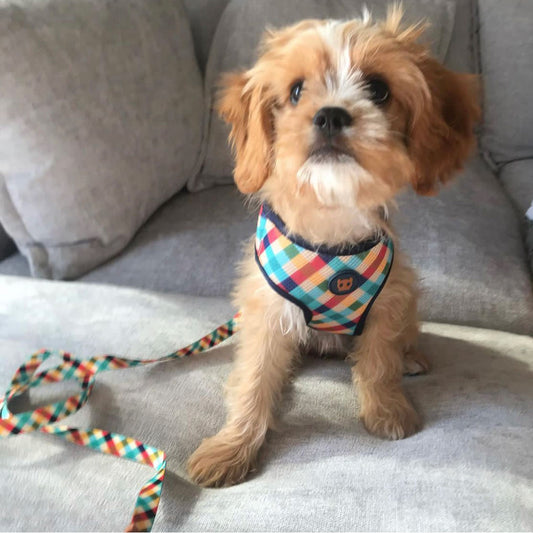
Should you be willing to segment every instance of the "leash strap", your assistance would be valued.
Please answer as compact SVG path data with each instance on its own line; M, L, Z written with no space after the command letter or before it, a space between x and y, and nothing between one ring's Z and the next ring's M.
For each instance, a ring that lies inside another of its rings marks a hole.
M151 531L160 501L166 466L166 455L163 451L126 436L99 429L90 429L84 430L63 425L52 425L57 422L80 410L87 401L94 387L96 374L103 371L116 370L179 359L203 352L221 343L233 335L238 330L239 312L232 319L218 327L206 336L179 350L163 357L154 359L128 359L112 355L99 355L86 360L77 360L69 352L41 350L33 354L16 372L4 397L0 399L0 438L27 433L38 430L45 433L53 434L77 445L89 447L99 452L129 459L149 466L155 469L157 473L140 489L131 521L126 531ZM30 411L14 415L9 411L8 402L13 398L22 394L28 389L44 384L76 379L82 391L64 401L58 402ZM63 362L54 368L36 373L43 361L55 356Z

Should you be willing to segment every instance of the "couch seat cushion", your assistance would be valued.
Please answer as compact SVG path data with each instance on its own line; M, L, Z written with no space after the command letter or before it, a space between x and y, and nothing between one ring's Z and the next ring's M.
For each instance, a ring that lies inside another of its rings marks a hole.
M408 192L400 198L399 210L392 215L400 236L400 244L407 251L420 275L422 288L421 317L426 320L463 324L533 334L533 303L532 286L518 220L510 203L497 180L480 158L473 158L460 178L434 198L420 197ZM136 286L155 290L214 296L228 295L236 277L235 267L243 254L241 243L255 231L255 213L244 206L243 198L230 185L220 187L194 194L181 193L161 209L139 233L130 247L118 257L85 276L84 280Z
M230 292L235 276L235 268L242 255L242 242L254 233L256 216L253 211L245 208L242 195L232 186L222 186L196 194L182 192L160 209L138 233L132 243L124 252L101 267L86 275L83 281L111 283L144 288L159 291L214 296L225 296Z
M510 202L497 180L482 160L476 157L457 181L446 188L435 198L420 197L408 192L400 198L398 211L392 215L400 237L400 245L410 256L419 274L422 287L421 319L493 328L521 333L533 334L533 300L530 277L518 219ZM131 286L158 291L208 296L228 296L236 278L236 266L245 251L241 245L255 230L256 212L245 206L243 197L231 186L221 186L198 193L180 193L159 210L138 233L128 248L118 256L85 276L83 281ZM27 267L16 254L0 263L0 274L27 274Z
M23 276L29 276L31 275L28 264L25 258L19 253L12 253L0 262L0 275Z
M521 231L522 218L517 217L512 205L497 179L482 159L477 157L471 160L458 180L443 189L438 196L430 198L417 196L410 192L400 198L398 211L392 214L401 239L400 243L408 253L420 275L422 288L421 315L424 320L428 320L493 328L533 335L533 290Z
M356 418L356 403L347 363L339 360L305 360L284 396L278 432L269 434L257 470L245 484L225 489L201 489L188 482L183 464L201 440L218 430L224 421L223 385L230 371L234 340L204 355L182 361L101 374L88 405L68 421L69 425L107 429L134 437L168 452L169 462L161 506L153 530L212 531L431 531L477 531L528 530L533 520L532 389L533 339L510 334L463 327L425 324L421 344L434 366L430 375L404 379L405 388L424 417L425 429L407 440L387 442L368 435ZM83 358L103 352L149 357L165 354L197 338L229 317L232 311L226 300L163 295L123 288L0 277L0 388L4 389L16 368L38 347L64 348ZM69 444L52 436L31 434L1 441L0 483L3 510L0 525L4 530L121 530L127 525L139 487L153 474L150 468ZM22 409L67 395L64 384L32 390L31 398L22 398L14 407Z

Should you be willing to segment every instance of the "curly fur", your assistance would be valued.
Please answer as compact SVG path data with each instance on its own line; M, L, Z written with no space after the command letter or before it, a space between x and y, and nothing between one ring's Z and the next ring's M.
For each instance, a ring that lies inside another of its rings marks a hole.
M385 231L394 237L396 251L400 247L385 216L396 194L409 184L419 194L434 194L462 165L474 142L473 126L479 115L474 77L449 71L432 58L426 48L416 42L423 30L422 25L402 27L400 8L392 7L385 21L375 23L367 12L359 19L345 22L310 20L265 34L257 63L249 70L223 76L218 108L221 115L231 126L230 140L235 154L235 181L240 190L259 202L266 200L285 222L289 230L314 244L332 246L355 243ZM406 437L420 428L420 418L401 388L401 376L405 369L410 373L428 370L427 359L415 349L418 332L416 276L405 256L398 251L388 280L371 310L362 335L356 340L307 328L300 310L270 289L256 265L251 253L244 258L233 301L242 310L243 322L234 370L228 385L228 419L220 433L204 441L188 462L190 478L205 486L228 485L242 481L252 466L268 429L273 423L273 409L299 352L341 353L354 363L353 377L360 399L360 418L369 432L384 438L397 439ZM320 160L310 154L317 139L312 117L325 106L343 107L349 114L353 123L343 131L340 141L347 155ZM390 100L383 106L376 105L369 97L367 79L379 74L390 87ZM297 105L290 104L290 89L297 80L303 80L303 93Z

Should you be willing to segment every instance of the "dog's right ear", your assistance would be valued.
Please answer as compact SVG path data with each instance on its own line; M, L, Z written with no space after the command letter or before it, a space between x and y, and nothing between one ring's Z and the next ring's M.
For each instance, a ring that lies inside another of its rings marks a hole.
M242 193L248 194L256 192L260 189L271 172L272 164L273 122L272 109L272 99L267 97L266 92L254 79L249 70L248 72L232 73L223 76L221 82L221 89L218 100L217 109L222 119L231 125L230 140L235 158L235 165L234 178L237 186Z

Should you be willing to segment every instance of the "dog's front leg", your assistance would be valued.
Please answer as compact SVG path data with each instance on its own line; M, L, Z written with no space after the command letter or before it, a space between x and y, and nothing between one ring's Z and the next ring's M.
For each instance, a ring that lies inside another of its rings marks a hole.
M214 436L204 440L188 461L188 471L192 480L203 486L228 486L241 482L252 467L272 420L272 412L276 401L279 397L296 351L291 338L280 331L279 324L269 324L265 318L263 309L255 311L244 309L235 366L228 382L227 394L228 414L225 426Z
M416 294L413 271L404 263L399 253L387 282L374 304L368 316L364 330L358 341L357 350L349 357L356 362L353 368L353 376L360 402L360 418L369 432L378 436L391 439L400 439L408 436L417 431L420 425L420 418L402 389L401 382L404 366L406 343L413 343L416 330L415 318L413 311Z

